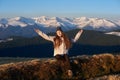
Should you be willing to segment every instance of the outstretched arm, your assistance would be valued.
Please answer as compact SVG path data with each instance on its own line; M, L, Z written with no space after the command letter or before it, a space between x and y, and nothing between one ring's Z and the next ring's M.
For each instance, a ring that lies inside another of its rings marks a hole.
M72 42L76 42L79 38L83 32L83 30L80 30L76 35L74 39L73 38Z
M49 36L44 33L38 29L34 29L36 33L37 33L43 38L49 41L52 41L53 43L54 36Z

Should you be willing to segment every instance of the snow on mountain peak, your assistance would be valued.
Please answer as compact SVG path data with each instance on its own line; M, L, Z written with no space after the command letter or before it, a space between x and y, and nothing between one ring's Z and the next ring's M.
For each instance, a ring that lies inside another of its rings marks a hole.
M42 16L40 17L30 18L22 17L8 18L4 18L0 19L0 30L2 34L0 34L0 38L6 37L7 36L11 36L15 35L20 36L20 35L24 36L28 36L35 35L33 28L33 27L42 28L40 29L46 32L46 33L53 32L56 30L56 27L61 26L64 31L70 30L73 29L80 28L88 30L106 31L110 31L118 29L120 29L120 21L117 22L113 21L100 18L92 18L82 17L76 18L60 17L52 17ZM3 30L4 27L4 32Z
M0 26L1 28L5 28L9 25L7 25L8 21L6 18L2 18L1 20L0 18Z
M87 21L90 20L86 17L81 17L80 20L83 21Z
M28 25L34 25L34 23L35 23L33 19L29 18L21 17L13 17L15 18L10 18L6 21L9 21L5 24L13 26L19 26L24 27Z
M118 27L116 24L109 20L98 18L91 18L83 17L79 17L81 18L76 18L75 17L74 22L79 28L83 28L88 29L86 28L93 29L103 31L109 29L107 30Z
M48 17L44 16L39 17L44 21L47 21L48 19Z
M91 23L91 26L98 27L96 28L104 26L102 27L107 28L115 27L117 26L113 23L109 21L108 20L95 18L96 19L91 18L93 19L90 19Z
M79 28L83 28L88 29L92 28L90 29L98 30L102 31L111 29L116 28L118 28L118 25L115 24L117 23L112 22L112 21L100 18L91 18L83 17L75 18L71 19L73 18L69 18L63 17L65 18L57 17L52 17L43 16L39 17L31 18L22 17L18 17L7 19L0 19L0 26L2 25L6 26L4 25L20 26L23 27L36 24L41 25L44 27L52 27L50 26L54 27L61 26L67 27L71 27L70 28L78 26L77 27ZM119 20L118 24L119 22L120 22Z
M106 34L118 36L120 36L120 32L107 32L109 33L104 33Z
M43 17L34 18L35 22L38 24L40 24L46 27L53 26L51 27L56 27L61 25L62 24L64 23L61 23L61 19L58 17L53 17L49 18L51 17L41 16Z
M0 23L3 24L7 24L8 22L8 20L4 18L2 18L1 20L0 18Z
M16 20L19 21L22 20L20 19L24 17L14 17L16 18L12 18L12 20Z
M116 24L120 26L120 20L119 20L115 22L117 23Z

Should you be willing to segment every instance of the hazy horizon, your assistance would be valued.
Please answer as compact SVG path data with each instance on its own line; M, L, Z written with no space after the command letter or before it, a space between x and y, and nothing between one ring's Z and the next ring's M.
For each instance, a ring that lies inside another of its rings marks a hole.
M90 17L98 18L113 19L120 19L120 4L119 6L120 1L118 0L90 0L92 1L86 0L55 0L0 0L0 18L9 18L21 16L26 17L36 17L41 16L58 17L84 17L84 16L89 18Z

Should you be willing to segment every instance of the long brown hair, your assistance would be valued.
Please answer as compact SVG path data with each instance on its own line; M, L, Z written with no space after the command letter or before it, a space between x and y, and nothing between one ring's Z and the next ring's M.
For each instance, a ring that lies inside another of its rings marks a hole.
M70 40L62 30L63 29L59 28L55 31L58 32L56 31L60 30L62 34L62 36L60 37L56 34L55 38L54 39L54 48L59 47L62 43L61 37L63 38L65 43L66 49L69 49L72 45Z

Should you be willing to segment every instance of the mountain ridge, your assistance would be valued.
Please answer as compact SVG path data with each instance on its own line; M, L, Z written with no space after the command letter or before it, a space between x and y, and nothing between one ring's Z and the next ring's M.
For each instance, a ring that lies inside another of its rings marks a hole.
M36 36L35 31L34 33L34 28L36 28L40 29L44 32L46 33L55 32L56 28L56 27L60 26L65 31L73 30L74 29L78 29L91 30L107 32L120 29L119 19L118 21L114 21L108 20L101 18L91 18L83 17L75 18L59 17L52 17L40 16L42 17L38 17L30 18L22 17L6 18L1 18L0 21L0 38L6 38L10 36L21 36L28 37L32 36L30 37Z
M11 36L11 38L14 40L5 42L2 41L0 44L0 46L1 58L2 56L6 57L4 56L15 57L32 57L30 56L35 57L51 57L53 52L53 46L52 42L50 42L46 40L45 41L42 37L38 36L31 38ZM105 34L102 32L86 30L84 30L84 31L80 38L77 42L72 45L72 47L69 52L70 56L85 54L92 54L96 53L97 54L101 53L105 53L107 52L117 54L115 53L120 53L120 37L118 36L109 35ZM80 30L78 28L77 30L73 30L71 31L65 32L68 37L70 38L74 38L75 34ZM47 34L53 36L55 34L53 33L49 33L51 34ZM35 54L35 53L39 53L40 54ZM73 53L76 52L76 54ZM40 53L45 53L43 54ZM6 38L5 40L7 40Z
M116 21L113 21L102 18L93 18L81 17L75 18L61 17L52 17L42 16L40 17L29 18L25 17L21 17L7 18L1 18L0 20L0 24L1 24L0 26L3 26L2 24L8 24L6 25L17 26L15 25L14 25L16 21L23 23L27 23L25 24L31 23L31 25L34 25L35 23L38 24L43 24L45 28L46 27L53 26L53 27L62 26L60 25L65 26L73 26L71 27L77 26L84 27L87 25L92 26L96 28L97 27L104 27L104 26L108 27L112 27L119 26L119 24L120 20ZM22 26L20 27L24 27L27 25L20 25L20 23L16 24Z

